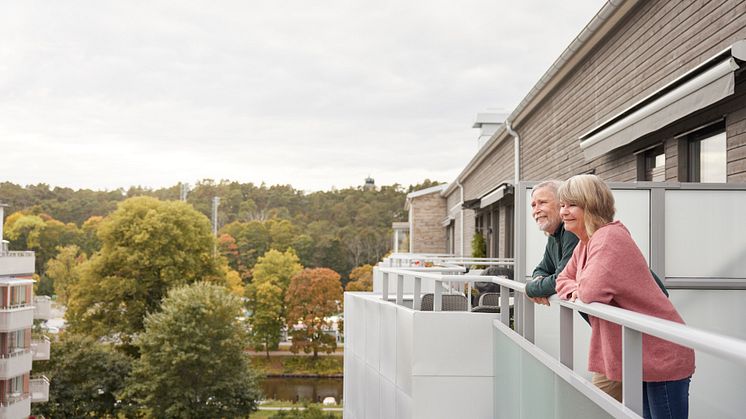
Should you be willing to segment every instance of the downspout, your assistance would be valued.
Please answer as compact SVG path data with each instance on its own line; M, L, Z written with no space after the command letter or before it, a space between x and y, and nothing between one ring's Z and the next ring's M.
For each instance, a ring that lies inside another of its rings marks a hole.
M515 257L518 250L517 240L518 236L518 230L517 225L519 205L518 198L517 200L520 176L520 137L518 133L514 131L509 120L506 120L505 126L508 134L514 137L514 197L513 220L513 256Z
M414 247L414 207L412 198L408 198L409 208L409 253L413 253Z
M463 186L457 178L456 183L460 190L460 224L459 222L460 228L460 244L461 242L460 256L464 257L464 211L463 207L464 201L464 190Z

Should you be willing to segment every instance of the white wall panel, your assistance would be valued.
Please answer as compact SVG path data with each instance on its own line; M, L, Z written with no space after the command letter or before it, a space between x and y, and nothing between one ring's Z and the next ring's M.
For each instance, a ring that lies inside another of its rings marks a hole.
M396 343L397 309L394 305L386 304L380 304L380 312L381 316L380 327L380 371L383 377L392 383L396 383Z
M367 364L378 370L379 368L380 340L380 303L371 299L365 299L365 331L364 358Z
M492 376L492 357L491 350L492 346L491 325L493 320L497 318L498 314L461 312L415 312L414 316L413 369L412 373L416 376L427 375ZM460 354L455 359L452 354Z
M380 417L383 419L396 419L396 387L394 383L382 377L380 381Z
M442 376L438 377L426 376L415 376L414 381L414 403L413 418L422 419L449 419L458 418L481 419L493 419L493 406L492 401L494 390L493 377L464 377Z
M382 419L381 412L381 398L380 394L381 386L381 377L377 368L373 368L369 365L366 365L365 372L365 392L364 396L365 412L365 419Z
M399 389L408 395L412 394L413 332L413 324L414 312L410 309L402 307L397 307L396 345L396 384Z

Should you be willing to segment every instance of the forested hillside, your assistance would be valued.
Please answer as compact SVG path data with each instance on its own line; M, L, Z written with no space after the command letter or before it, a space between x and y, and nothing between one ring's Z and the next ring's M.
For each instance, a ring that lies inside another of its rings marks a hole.
M213 196L220 196L219 217L219 247L233 269L240 273L245 283L251 280L251 269L258 258L271 248L284 251L292 247L305 267L327 267L341 274L345 283L352 268L377 262L390 248L391 222L405 221L404 202L406 193L438 184L428 180L418 185L403 187L397 184L366 190L362 187L306 193L286 184L269 186L227 181L202 180L192 187L186 200L198 211L209 218ZM149 196L164 200L179 200L180 185L159 189L137 187L108 191L76 190L60 187L51 188L44 184L22 186L6 182L0 184L0 202L6 204L6 236L13 250L35 250L37 254L37 272L44 275L49 261L57 256L62 246L74 245L81 249L79 257L90 257L99 247L95 227L101 219L116 209L118 203L135 196Z

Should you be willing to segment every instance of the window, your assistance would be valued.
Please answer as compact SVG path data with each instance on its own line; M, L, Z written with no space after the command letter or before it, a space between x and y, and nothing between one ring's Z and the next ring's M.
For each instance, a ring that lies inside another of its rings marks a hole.
M686 135L682 139L679 147L681 169L678 175L682 181L708 183L727 183L727 167L726 150L727 138L725 130L725 121L721 120L717 123L713 124Z
M661 144L639 152L638 157L638 170L637 181L643 181L663 182L666 180L665 169L665 153L663 144Z

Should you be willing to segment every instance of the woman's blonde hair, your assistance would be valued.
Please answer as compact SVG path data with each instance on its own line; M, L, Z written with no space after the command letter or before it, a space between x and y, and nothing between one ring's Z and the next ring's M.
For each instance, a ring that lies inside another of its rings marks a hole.
M615 214L615 203L613 195L609 187L600 178L595 175L577 175L572 177L562 184L558 192L558 198L561 203L573 204L583 208L585 212L584 216L586 232L590 238L593 233L603 226L612 222Z

